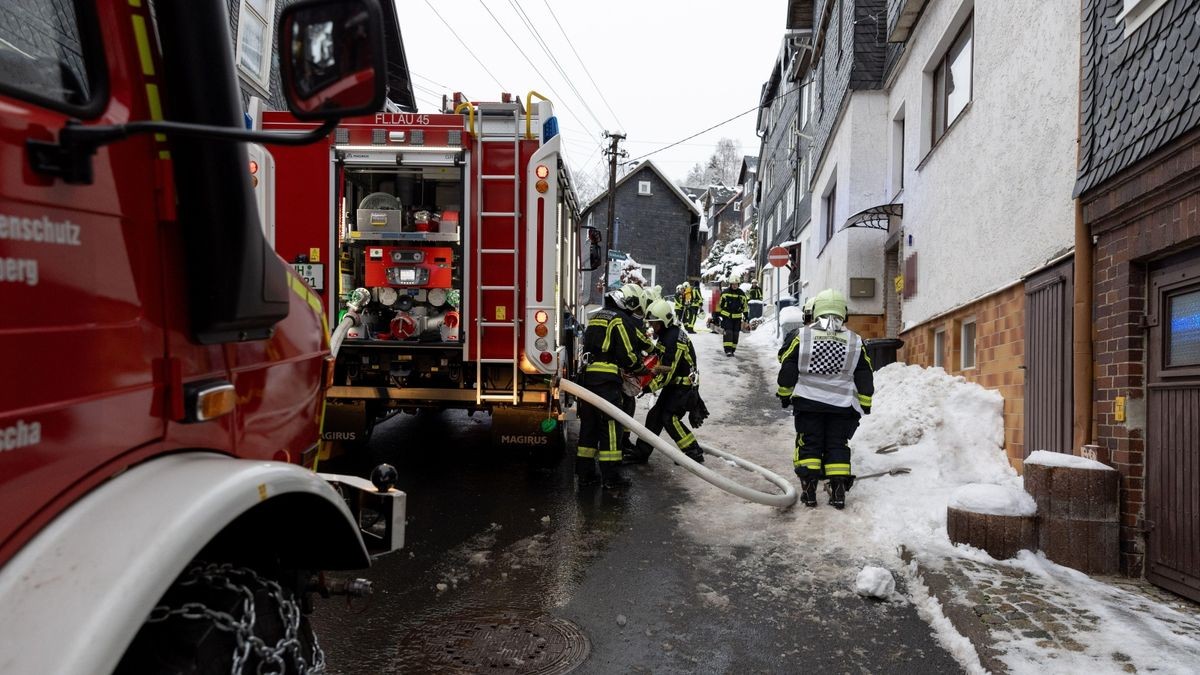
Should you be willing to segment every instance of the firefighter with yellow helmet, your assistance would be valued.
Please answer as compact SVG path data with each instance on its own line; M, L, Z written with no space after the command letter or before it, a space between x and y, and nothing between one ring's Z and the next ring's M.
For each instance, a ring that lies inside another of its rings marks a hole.
M858 427L861 416L870 412L874 388L872 367L861 337L846 327L847 309L845 297L836 290L826 289L813 298L813 323L802 328L781 353L777 393L783 407L793 409L796 436L793 457L795 472L802 484L801 500L806 506L816 507L816 487L822 478L829 480L830 506L841 509L845 506L845 494L852 486L850 439Z
M735 278L731 276L727 279L728 287L720 296L718 308L724 333L723 345L726 356L734 357L740 335L742 321L748 310L748 300L746 294L737 284Z

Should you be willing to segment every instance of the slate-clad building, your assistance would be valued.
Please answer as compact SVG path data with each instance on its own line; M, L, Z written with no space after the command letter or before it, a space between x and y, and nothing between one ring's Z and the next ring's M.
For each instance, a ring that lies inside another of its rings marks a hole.
M675 286L689 279L697 278L699 273L701 239L698 207L681 189L674 185L653 162L648 160L632 169L616 182L615 217L611 249L631 255L643 268L642 272L650 285L662 285L665 294L671 294ZM582 209L583 224L607 231L608 195L607 190Z
M1104 449L1122 476L1121 549L1123 570L1200 601L1200 382L1200 13L1196 0L1088 0L1083 2L1079 166L1075 193L1081 203L1083 224L1092 241L1093 401L1093 441Z

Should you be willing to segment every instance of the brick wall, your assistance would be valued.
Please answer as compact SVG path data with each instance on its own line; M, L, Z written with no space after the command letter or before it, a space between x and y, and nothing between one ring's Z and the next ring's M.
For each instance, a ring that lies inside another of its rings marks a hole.
M846 324L848 328L864 339L878 338L885 337L886 327L886 317L881 315L862 315L852 314L848 316Z
M1019 284L900 334L905 343L898 355L899 361L930 367L934 362L934 335L939 330L946 330L946 352L943 366L947 373L961 376L986 388L998 391L1003 396L1004 440L1005 452L1011 464L1020 471L1025 454L1024 439L1024 369L1024 285ZM976 367L967 369L962 368L961 324L973 316L976 322Z
M1093 305L1094 329L1094 441L1111 453L1111 463L1121 474L1121 543L1122 571L1133 576L1142 576L1146 542L1141 530L1145 516L1145 430L1128 420L1119 423L1114 416L1114 399L1125 395L1133 406L1145 400L1146 332L1138 323L1145 316L1149 262L1172 252L1200 245L1200 131L1195 131L1152 157L1083 196L1085 218L1095 238Z

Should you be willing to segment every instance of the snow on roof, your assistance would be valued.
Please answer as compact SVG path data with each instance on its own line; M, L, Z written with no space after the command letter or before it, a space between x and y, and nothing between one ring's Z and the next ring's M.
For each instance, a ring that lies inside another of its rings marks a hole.
M1039 450L1031 453L1024 463L1056 467L1063 467L1081 469L1113 471L1115 469L1097 461L1083 457L1061 453Z
M647 167L654 171L679 199L683 201L698 216L701 212L699 207L695 204L690 196L666 176L653 160L646 160L641 162L633 169L617 180L615 186L618 188ZM586 212L603 199L607 198L608 190L606 189L582 208L580 212Z

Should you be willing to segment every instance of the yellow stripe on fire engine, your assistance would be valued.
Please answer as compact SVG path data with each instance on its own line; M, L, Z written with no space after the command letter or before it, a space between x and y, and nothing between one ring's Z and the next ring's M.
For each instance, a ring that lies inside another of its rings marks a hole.
M305 282L292 274L288 274L289 286L296 294L308 304L320 321L322 326L325 343L327 344L329 339L329 329L327 320L319 297L313 294L311 290Z
M153 120L160 121L163 119L162 108L157 85L152 83L147 83L145 85L150 115ZM154 136L156 141L165 142L167 137L163 134L157 133Z
M134 33L143 74L149 76L154 76L155 72L146 24L144 16L134 14L132 17Z

